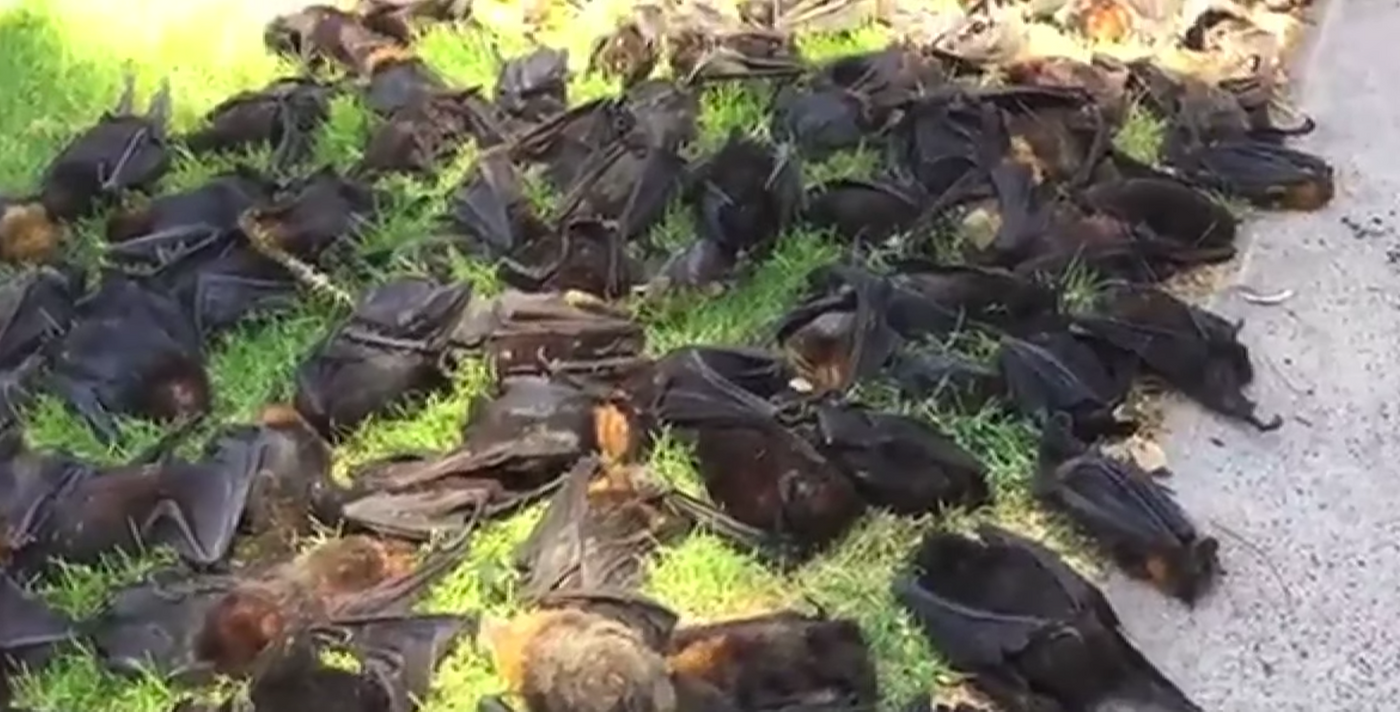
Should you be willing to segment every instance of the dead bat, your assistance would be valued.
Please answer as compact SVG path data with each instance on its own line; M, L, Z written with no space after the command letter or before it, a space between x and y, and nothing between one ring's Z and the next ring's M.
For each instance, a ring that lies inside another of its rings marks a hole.
M857 380L877 375L905 340L887 320L894 299L893 288L889 281L858 267L834 265L819 268L808 276L808 296L803 302L783 316L775 328L776 339L797 371L819 392L844 390Z
M948 73L941 62L916 48L905 45L893 45L884 49L839 57L820 67L815 78L816 84L840 87L861 97L866 112L874 125L884 127L891 125L896 113L912 100L916 100L948 82Z
M1135 355L1149 372L1160 377L1174 388L1211 410L1246 421L1265 432L1282 426L1281 416L1264 421L1256 413L1256 405L1243 394L1243 390L1253 379L1254 373L1247 348L1237 340L1242 323L1231 324L1219 316L1181 301L1164 291L1149 287L1117 284L1104 293L1102 310L1079 320L1080 326L1107 343Z
M997 359L997 366L1006 384L1010 403L1024 415L1042 424L1057 413L1065 413L1071 420L1074 433L1087 439L1129 434L1137 428L1134 422L1117 420L1115 412L1126 399L1137 367L1132 358L1098 342L1064 331L1035 334L1023 339L1003 337Z
M503 141L503 130L492 108L475 88L463 91L444 91L426 95L394 112L371 134L359 167L360 172L375 176L390 172L427 173L440 163L456 154L467 139L472 138L481 146L490 146Z
M69 221L86 216L112 202L121 194L128 191L148 192L170 167L171 159L167 143L167 129L170 118L170 97L168 80L153 97L145 114L137 114L134 105L134 76L128 74L124 92L115 108L101 116L97 123L70 141L51 161L43 173L39 198L49 215L56 219Z
M979 540L940 531L926 536L911 561L912 571L898 577L893 586L897 601L911 614L933 646L944 654L953 668L971 677L972 683L1005 710L1093 710L1114 702L1132 708L1194 712L1202 710L1154 667L1124 636L1117 616L1101 592L1040 544L985 524L978 529Z
M923 259L904 259L892 263L892 281L896 290L887 319L897 331L909 338L946 334L959 328L970 326L1009 333L1023 333L1058 323L1058 297L1054 290L1041 283L1000 269L967 265L942 265Z
M1053 88L1082 90L1090 96L1110 127L1121 126L1126 117L1130 99L1128 85L1130 72L1126 64L1106 55L1095 54L1088 63L1065 57L1034 57L1015 62L1003 68L1009 83L1020 85Z
M656 635L660 630L665 640L675 623L675 614L640 597L637 601L606 600L601 607L596 600L562 601L555 605L521 614L503 623L483 621L481 637L509 691L519 694L532 712L606 712L623 709L639 712L664 712L677 709L677 691Z
M1318 210L1330 203L1335 193L1334 168L1325 161L1313 155L1266 141L1245 139L1220 142L1168 154L1168 160L1185 178L1200 185L1242 198L1262 207L1306 211Z
M713 686L744 710L817 709L871 709L879 700L874 657L858 624L853 621L785 611L749 618L678 628L668 643L668 658L673 674L703 681Z
M361 93L368 108L381 118L390 117L435 95L452 93L453 89L446 80L419 57L406 53L387 53L373 64L367 79L361 81Z
M964 412L977 412L992 401L1005 398L1007 386L999 371L948 351L915 350L906 348L896 353L887 366L889 377L902 394L919 401L928 400L949 405Z
M568 108L567 94L569 75L567 50L558 50L542 47L522 57L511 59L503 63L497 78L495 93L495 104L508 115L532 123L564 111Z
M201 483L207 491L223 485L228 499L208 540L215 543L209 547L213 560L223 559L237 535L259 558L290 552L299 538L311 533L313 518L335 526L340 489L331 478L331 447L291 406L275 405L265 409L257 423L230 427L211 439L205 449L201 463L211 471Z
M77 283L69 276L50 268L41 268L24 272L10 278L0 288L0 371L14 370L68 330L75 316L75 304L81 284Z
M361 17L328 5L310 5L296 12L276 17L267 26L264 33L264 43L273 52L297 58L315 67L333 64L358 76L370 76L375 65L390 58L400 58L407 54L404 41L368 28Z
M1032 86L1009 86L982 90L977 95L980 100L993 104L1002 111L1010 158L1031 167L1035 185L1048 182L1073 188L1086 183L1111 146L1111 125L1087 89L1076 87Z
M635 122L633 129L633 141L639 133L641 141L646 146L663 148L674 153L695 140L698 130L697 121L700 110L699 95L694 89L662 80L646 80L629 87L623 95L628 111Z
M867 504L904 515L923 515L956 506L977 507L990 502L985 465L951 438L926 423L907 416L878 412L856 404L829 401L815 406L815 417L808 436L821 452L841 469L852 481Z
M0 197L0 261L19 265L51 263L57 258L66 234L66 229L41 201L35 200L17 200Z
M789 149L770 146L733 134L719 150L696 168L696 178L688 196L693 208L699 237L710 240L736 254L763 254L799 214L803 197L800 165Z
M373 195L365 185L353 179L339 175L332 168L324 168L284 185L269 203L258 203L245 212L240 221L240 227L249 241L261 252L268 253L279 251L308 262L314 262L329 248L341 240L358 234L361 222L369 216L374 206Z
M241 676L254 671L267 650L286 637L312 628L406 614L431 584L462 561L467 551L466 537L457 537L428 552L419 563L411 546L355 536L331 540L293 559L261 571L233 575L193 575L178 569L160 569L139 583L120 590L105 610L89 623L91 636L103 661L117 672L137 674L150 670L167 679L193 683L207 681L214 674Z
M239 216L251 206L268 201L277 189L275 183L261 175L253 168L241 167L217 176L202 185L187 191L159 196L141 204L119 209L109 216L106 225L106 238L109 243L127 243L136 239L153 235L171 236L188 228L190 246L215 234L237 229ZM158 237L131 245L112 254L120 259L140 259L151 264L159 264L165 256L177 251L170 240Z
M77 638L77 632L72 622L29 594L6 571L0 571L0 708L12 711L9 675L15 668L39 669L48 661L56 648Z
M659 423L675 428L694 442L698 468L709 493L723 511L741 523L770 534L789 544L797 558L813 553L842 534L862 514L865 506L851 481L828 459L783 421L780 408L768 399L787 387L771 382L787 370L773 357L752 352L692 347L674 351L656 363L653 379L656 396L654 412Z
M574 218L563 222L554 231L539 238L532 244L523 245L514 255L503 258L499 268L503 281L513 287L529 292L562 292L575 290L613 300L629 293L636 270L625 251L625 238L613 224L596 219Z
M748 24L793 33L801 32L838 33L854 31L875 20L876 8L870 3L846 0L746 0L738 4L739 17Z
M819 228L831 229L844 240L854 244L880 244L911 227L923 211L923 206L928 200L921 185L912 182L850 179L839 179L821 185L811 191L806 200L804 219Z
M618 79L624 88L632 86L648 78L661 59L661 47L664 41L664 27L666 20L661 7L646 2L634 7L629 16L621 20L611 32L601 36L593 43L588 63L588 71L597 73L608 79Z
M97 291L80 302L73 327L56 343L50 378L52 389L108 443L117 438L116 416L128 415L163 422L189 422L208 412L211 400L211 386L207 374L201 334L187 311L175 300L120 274L105 274Z
M1063 413L1046 423L1034 490L1040 501L1065 514L1102 546L1125 572L1192 606L1206 592L1219 572L1218 543L1214 538L1201 535L1167 488L1156 480L1157 473L1149 473L1129 460L1113 458L1076 440Z
M738 265L738 256L711 240L701 238L695 240L665 261L645 287L648 296L659 296L671 290L692 290L702 292L716 293L724 290L726 281L734 277L734 272Z
M626 312L610 307L598 298L578 292L530 294L509 290L499 296L474 304L454 335L453 341L468 348L481 348L493 365L498 382L517 376L561 374L577 374L605 380L624 377L650 363L642 354L645 346L645 331Z
M227 552L259 462L250 457L251 451L225 448L216 456L194 464L177 459L151 463L139 459L127 465L101 469L63 454L31 452L20 447L10 452L0 467L0 491L7 493L7 503L0 511L0 558L11 559L18 570L40 571L57 559L78 564L94 564L101 556L114 552L137 554L147 547L167 545L192 565L208 565L220 561ZM173 438L159 447L168 448Z
M954 205L962 200L983 196L991 192L980 178L979 166L983 166L989 138L988 118L1002 119L994 113L985 112L981 105L964 93L936 93L910 102L890 130L892 156L939 202L935 205Z
M353 10L371 29L397 38L406 43L413 39L413 32L428 23L449 23L462 22L470 19L472 12L472 0L358 0Z
M789 85L779 89L775 96L772 107L772 134L778 138L794 143L806 158L820 159L839 151L857 148L869 141L878 140L878 126L867 111L863 97L841 87L805 88Z
M594 397L568 385L538 378L511 378L498 397L476 403L472 408L461 446L440 456L404 457L371 466L356 476L356 488L365 494L345 502L342 517L357 525L398 538L427 539L436 532L461 530L477 518L503 515L553 492L561 475L585 454L595 449Z
M433 673L461 637L470 634L476 623L472 618L455 615L411 615L338 625L295 636L278 644L259 665L248 690L252 710L226 710L230 712L268 712L325 705L349 712L412 712L428 694ZM347 651L359 665L355 671L325 663L321 655L328 651Z
M1221 248L1234 246L1238 220L1228 208L1200 192L1178 181L1165 178L1140 178L1096 184L1082 192L1081 199L1093 209L1133 225L1145 225L1156 235L1189 247Z
M805 70L793 39L784 32L752 28L735 27L720 16L706 17L694 12L691 16L672 21L667 29L666 44L669 64L672 74L685 84L694 85L707 82L752 79L785 79L800 76Z
M185 145L195 153L237 151L259 146L269 146L272 150L274 167L289 168L310 158L314 146L315 134L329 117L330 101L336 90L333 86L304 77L290 77L275 80L263 89L239 93L215 106L204 118L204 127L185 136Z
M686 180L687 162L670 148L656 145L632 146L630 140L620 140L595 149L579 166L572 183L567 188L558 210L563 219L589 217L615 222L625 239L641 238L661 219L675 196L681 193Z
M557 490L538 525L515 553L516 565L526 576L522 595L531 602L555 591L634 590L640 585L646 560L658 546L686 531L689 523L667 507L663 490L645 478L645 474L623 464L605 464L594 458L583 458L565 475L562 486Z
M364 297L350 318L321 343L297 369L295 407L321 434L334 442L364 422L398 404L447 385L443 362L449 337L470 296L469 285L443 285L424 278L404 278L377 288Z
M505 151L487 151L479 157L461 186L456 189L451 197L446 219L453 229L469 238L468 251L493 260L512 253L546 233L549 228L535 212L525 196L521 175Z
M544 175L550 185L561 192L567 192L576 184L584 166L595 153L615 146L636 132L638 125L636 117L622 98L605 97L582 104L542 121L514 138L509 150L510 160L520 163L534 163L542 166Z

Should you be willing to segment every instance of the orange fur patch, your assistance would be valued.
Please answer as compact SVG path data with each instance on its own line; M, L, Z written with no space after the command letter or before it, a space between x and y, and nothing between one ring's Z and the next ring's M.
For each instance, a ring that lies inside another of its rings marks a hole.
M1100 43L1112 43L1122 41L1131 32L1132 22L1127 10L1112 0L1099 0L1093 4L1087 13L1084 23L1084 32L1091 39Z
M306 423L300 413L293 406L286 404L271 404L264 407L258 416L258 422L263 425L274 428L294 427Z
M670 656L668 660L671 670L675 673L713 681L725 666L729 653L728 639L723 635L716 635L696 640Z
M1167 562L1161 556L1153 555L1146 559L1144 566L1149 578L1158 588L1167 589L1171 589L1171 577L1170 568Z
M388 44L377 47L371 51L365 60L365 71L372 75L385 65L408 62L417 58L411 49L396 44Z
M9 205L0 216L0 259L16 263L34 263L47 261L57 252L62 236L62 229L49 215L47 210L39 203Z
M504 623L482 626L482 641L491 653L498 675L506 682L511 692L518 693L522 691L531 643L553 625L561 612L557 611L540 611L519 615Z
M596 444L604 462L619 462L626 458L631 449L632 437L632 430L629 418L617 405L609 403L595 407L593 413Z

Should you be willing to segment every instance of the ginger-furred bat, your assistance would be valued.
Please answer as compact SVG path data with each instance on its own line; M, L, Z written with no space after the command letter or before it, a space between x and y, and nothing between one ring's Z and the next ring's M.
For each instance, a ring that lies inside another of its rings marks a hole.
M1045 427L1034 491L1039 499L1070 518L1104 548L1127 574L1151 584L1190 605L1207 592L1219 570L1217 539L1200 534L1167 487L1158 482L1154 473L1149 473L1131 461L1114 458L1081 443L1073 435L1066 415L1058 413Z
M632 616L617 616L618 605L599 612L583 600L576 605L562 605L524 612L504 622L483 621L481 639L493 657L498 674L506 681L509 690L521 696L531 712L674 712L677 708L677 692L660 645Z
M265 566L263 570L229 575L192 575L182 569L161 569L139 583L120 590L107 608L89 623L91 636L103 661L118 672L134 672L148 668L168 678L192 681L207 680L211 674L249 675L268 648L290 634L339 623L351 624L406 614L431 584L464 559L469 539L463 534L433 548L420 558L411 545L356 535L329 541L287 562Z
M1072 711L1099 709L1114 703L1136 709L1190 712L1202 711L1127 640L1115 612L1099 590L1042 545L991 525L981 526L976 539L949 532L932 532L921 542L910 564L912 570L897 577L893 586L896 599L909 612L934 647L942 652L953 668L971 677L972 684L1008 711Z
M0 197L0 261L21 265L50 263L57 257L66 233L64 227L42 202L19 200Z
M808 709L870 709L880 701L874 659L859 625L853 621L805 615L794 611L783 611L755 617L680 627L670 639L667 652L672 673L707 682L745 710Z

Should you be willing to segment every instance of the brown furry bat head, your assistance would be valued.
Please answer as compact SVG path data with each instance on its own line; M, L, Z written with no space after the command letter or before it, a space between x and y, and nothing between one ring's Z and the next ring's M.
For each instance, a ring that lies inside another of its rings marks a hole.
M48 262L56 255L64 232L60 224L53 219L47 209L38 202L7 204L0 199L0 260L13 263L26 264Z
M278 601L264 592L246 588L233 591L221 600L207 614L204 625L196 642L196 651L200 658L213 662L219 670L226 672L246 670L270 644L279 638L289 623L283 615Z

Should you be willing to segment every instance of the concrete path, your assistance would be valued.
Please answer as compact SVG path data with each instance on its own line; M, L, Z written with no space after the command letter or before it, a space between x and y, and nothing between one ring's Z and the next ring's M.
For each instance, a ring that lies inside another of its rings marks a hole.
M1279 306L1253 305L1225 290L1211 307L1246 322L1242 336L1256 357L1255 393L1264 414L1279 412L1287 417L1283 429L1266 435L1210 415L1187 402L1169 408L1164 449L1176 474L1174 489L1201 526L1220 538L1227 576L1211 597L1190 611L1130 581L1114 579L1107 588L1134 640L1208 712L1394 712L1400 709L1400 217L1400 0L1322 0L1317 25L1299 57L1297 101L1319 122L1316 133L1296 145L1326 157L1338 170L1339 196L1331 208L1318 214L1266 214L1249 225L1252 243L1235 281L1266 293L1292 288L1296 296Z

